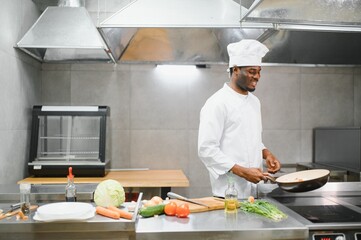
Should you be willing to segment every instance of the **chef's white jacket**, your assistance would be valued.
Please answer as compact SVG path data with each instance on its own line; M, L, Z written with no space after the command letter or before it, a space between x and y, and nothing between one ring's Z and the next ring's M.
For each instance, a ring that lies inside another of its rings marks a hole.
M214 94L207 100L200 113L200 120L198 142L198 155L205 165L209 172L213 195L216 196L223 196L228 185L226 173L236 164L249 168L262 168L262 150L265 148L262 142L262 129L260 103L259 99L251 93L244 95L238 93L231 88L225 83L223 87ZM238 192L238 198L246 198L251 195L256 196L256 184L251 183L240 177L234 175L235 181L235 186Z

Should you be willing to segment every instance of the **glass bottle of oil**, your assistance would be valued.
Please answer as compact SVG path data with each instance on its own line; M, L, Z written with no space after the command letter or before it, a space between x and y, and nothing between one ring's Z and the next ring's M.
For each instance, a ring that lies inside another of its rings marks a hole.
M234 177L230 174L228 176L227 174L228 180L228 186L225 192L225 212L228 213L235 213L237 212L238 198L238 193L235 187L235 181Z

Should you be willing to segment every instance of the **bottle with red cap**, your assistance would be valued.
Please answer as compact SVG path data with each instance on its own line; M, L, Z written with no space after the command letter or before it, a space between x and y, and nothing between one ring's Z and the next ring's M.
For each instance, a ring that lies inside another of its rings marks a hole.
M76 202L76 187L74 183L74 175L72 173L72 167L69 167L68 172L67 181L67 185L65 189L65 198L67 202Z

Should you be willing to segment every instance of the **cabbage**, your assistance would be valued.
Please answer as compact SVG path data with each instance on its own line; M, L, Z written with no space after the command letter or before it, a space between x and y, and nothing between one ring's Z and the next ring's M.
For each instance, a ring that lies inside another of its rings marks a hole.
M94 193L94 202L95 202L97 206L101 206L105 207L112 206L119 207L125 200L125 194L124 189L120 183L118 181L109 179L103 181L98 184Z

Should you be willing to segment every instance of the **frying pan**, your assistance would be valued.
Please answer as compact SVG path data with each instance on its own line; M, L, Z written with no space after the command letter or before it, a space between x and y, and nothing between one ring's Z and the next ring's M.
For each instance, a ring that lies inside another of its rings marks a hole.
M271 176L266 176L272 183L277 183L280 188L286 191L291 192L305 192L314 190L321 187L327 183L329 179L330 171L325 169L315 169L309 170L300 171L288 174L275 178Z

